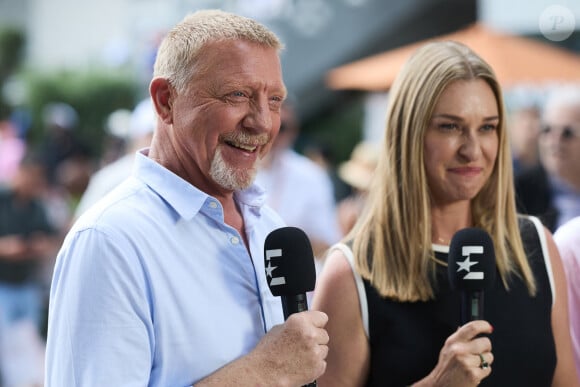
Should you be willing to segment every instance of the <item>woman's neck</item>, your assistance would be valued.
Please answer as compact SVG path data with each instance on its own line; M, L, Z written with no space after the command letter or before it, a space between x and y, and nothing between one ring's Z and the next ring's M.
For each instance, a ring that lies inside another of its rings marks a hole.
M449 245L450 240L457 231L464 228L472 226L472 220L471 216L470 203L466 201L467 202L456 203L452 205L440 206L434 206L431 211L432 233L432 242L436 244Z

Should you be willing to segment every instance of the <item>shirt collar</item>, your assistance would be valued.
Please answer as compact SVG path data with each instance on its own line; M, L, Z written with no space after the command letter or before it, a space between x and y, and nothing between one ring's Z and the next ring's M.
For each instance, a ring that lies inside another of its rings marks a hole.
M156 193L184 219L191 219L200 211L204 203L212 197L194 186L182 178L147 156L148 152L148 148L137 151L135 159L135 163L133 171L133 176L141 181L149 187ZM259 186L254 184L242 191L235 192L234 197L237 202L251 207L257 214L265 203L266 199L265 191Z

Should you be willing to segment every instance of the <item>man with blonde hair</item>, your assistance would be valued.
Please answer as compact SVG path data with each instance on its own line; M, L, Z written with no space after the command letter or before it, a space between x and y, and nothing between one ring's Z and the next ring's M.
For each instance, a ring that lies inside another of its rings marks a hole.
M136 154L133 175L105 198L81 216L71 230L58 255L51 291L47 353L46 387L89 386L299 386L311 382L325 371L328 336L324 328L327 318L323 312L307 311L293 314L284 322L280 300L271 294L266 281L263 256L265 236L283 224L279 216L264 204L264 192L253 183L259 159L268 152L280 126L280 110L286 94L279 56L281 43L273 33L253 20L220 11L206 10L188 16L167 34L158 51L150 93L158 120L150 148Z
M516 190L518 197L518 203L522 212L538 216L551 231L555 231L558 227L573 218L580 215L580 84L571 84L557 87L549 93L542 112L542 127L538 141L539 145L540 165L521 174L516 180Z

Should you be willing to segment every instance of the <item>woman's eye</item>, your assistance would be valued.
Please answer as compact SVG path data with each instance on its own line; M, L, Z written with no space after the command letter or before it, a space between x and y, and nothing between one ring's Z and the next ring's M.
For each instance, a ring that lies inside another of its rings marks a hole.
M487 125L483 125L482 130L485 131L495 131L496 129L496 125L490 124L485 124Z
M440 124L439 127L441 130L448 131L458 130L459 128L459 126L457 124L453 123L442 123L444 124Z

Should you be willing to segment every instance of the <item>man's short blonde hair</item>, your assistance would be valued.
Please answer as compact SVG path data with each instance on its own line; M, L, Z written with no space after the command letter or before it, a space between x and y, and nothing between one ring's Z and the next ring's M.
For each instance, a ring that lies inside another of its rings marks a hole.
M154 66L154 77L162 77L168 79L173 86L179 91L184 91L196 68L196 63L204 46L209 43L227 40L244 40L268 47L274 48L279 51L284 47L277 36L265 26L251 19L219 10L202 10L188 15L172 29L168 33L160 44Z

